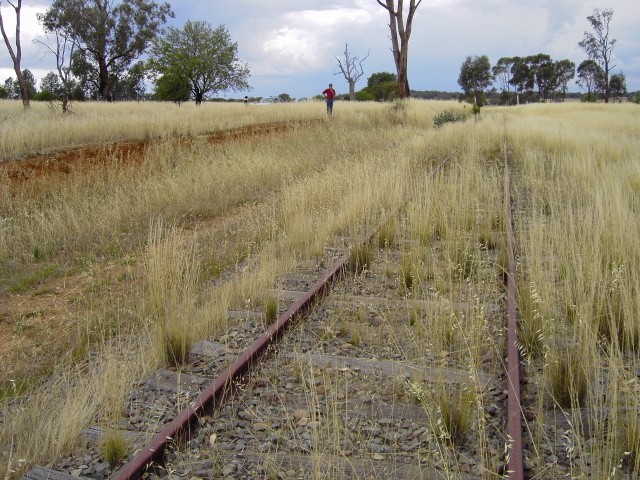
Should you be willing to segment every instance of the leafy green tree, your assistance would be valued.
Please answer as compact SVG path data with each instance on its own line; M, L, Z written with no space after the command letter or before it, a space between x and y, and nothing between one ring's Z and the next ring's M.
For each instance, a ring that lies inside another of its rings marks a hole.
M539 54L526 57L526 61L528 64L535 83L538 88L538 100L546 101L549 97L550 92L555 90L557 78L555 74L554 64L550 56L546 54L539 53Z
M229 34L223 24L214 30L209 23L202 21L191 22L187 21L182 30L169 26L166 37L155 40L150 50L149 68L157 74L166 75L182 75L189 80L193 96L197 105L201 104L204 98L217 92L231 90L235 91L250 90L248 83L250 72L248 66L240 61L237 56L237 43L232 42Z
M534 78L534 74L530 66L527 58L518 57L514 57L511 69L511 78L510 82L516 89L518 95L518 99L517 103L519 103L519 96L520 96L526 93L532 92L535 80Z
M503 57L498 60L496 65L492 67L493 78L499 82L502 92L500 97L503 104L511 104L511 95L510 88L511 70L513 63L513 58L509 57Z
M73 40L77 46L77 50L74 54L74 71L80 68L86 76L92 76L98 85L100 95L103 100L112 100L110 74L120 74L137 58L146 50L150 43L159 33L167 18L174 16L168 3L159 5L150 0L123 0L117 4L110 0L54 0L50 8L41 19L46 30L50 32L60 32L65 36Z
M355 92L355 97L356 101L373 101L376 99L375 98L369 87L366 87L361 90L357 92Z
M51 92L47 90L42 90L34 95L33 100L38 101L43 101L52 102L58 99L58 96Z
M492 83L494 78L492 73L489 59L486 55L480 56L468 56L462 64L458 80L458 83L468 97L473 99L473 104L479 107L484 106L484 92Z
M619 73L611 76L609 84L612 96L614 101L622 97L627 93L626 81L626 77L623 73Z
M567 59L563 59L565 60L556 61L554 65L555 73L557 81L556 82L556 86L557 90L560 94L562 101L564 102L566 96L568 83L575 77L575 63Z
M0 99L7 99L9 95L6 89L2 87L0 87Z
M282 102L292 102L293 100L288 93L281 93L281 94L277 96L284 101Z
M601 82L602 72L600 68L594 60L585 60L577 67L577 78L576 83L587 90L586 101L590 102L595 100L593 93L597 91L599 87L598 86Z
M170 101L178 104L189 100L191 92L191 86L189 81L186 77L173 73L168 73L161 76L155 80L155 91L152 97L153 100L162 101Z
M113 100L124 101L139 100L145 96L145 79L146 71L144 62L138 61L131 66L125 73L118 76L119 77L112 78L111 82L113 86Z
M36 86L37 82L34 76L30 70L26 69L25 68L22 72L21 71L27 93L29 99L33 98L37 92Z
M62 85L59 79L58 75L53 72L49 72L48 74L43 77L40 83L40 88L41 92L48 92L52 94L56 97L60 96L62 92Z
M610 83L610 72L616 66L611 64L613 49L616 43L617 39L610 39L610 23L612 19L614 11L611 9L600 10L595 8L593 15L588 16L587 18L594 32L584 32L583 40L579 44L586 52L590 60L592 60L597 64L601 71L600 80L600 90L603 96L605 103L608 103L611 94Z
M397 98L398 82L396 75L388 72L380 72L372 74L368 79L367 87L370 94L373 95L373 99L377 101L389 101Z
M6 90L8 95L7 99L15 99L19 98L20 93L19 86L13 79L13 78L10 77L5 80L4 87L5 91Z

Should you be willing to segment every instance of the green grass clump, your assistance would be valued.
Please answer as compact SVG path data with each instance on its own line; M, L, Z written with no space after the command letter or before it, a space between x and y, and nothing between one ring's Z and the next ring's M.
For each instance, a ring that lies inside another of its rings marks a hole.
M561 348L553 357L547 366L548 370L548 390L553 406L565 409L584 406L587 398L589 383L587 373L585 370L585 362L577 347Z
M278 316L278 298L270 296L265 299L263 308L265 316L268 322L272 323L276 321Z
M99 452L110 465L112 467L119 465L125 458L127 451L127 444L121 431L109 430L105 435L99 446Z
M439 128L447 123L464 122L467 117L465 114L452 112L454 110L445 110L445 111L438 113L433 119L434 128Z

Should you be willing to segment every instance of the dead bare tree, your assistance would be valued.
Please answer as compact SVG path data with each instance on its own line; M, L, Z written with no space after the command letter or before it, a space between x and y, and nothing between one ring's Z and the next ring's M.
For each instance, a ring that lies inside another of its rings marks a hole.
M395 0L377 0L378 3L389 12L390 21L389 25L391 34L392 46L392 50L396 66L398 82L398 98L402 99L410 97L410 92L407 73L408 53L409 37L410 39L413 18L416 10L423 0L409 0L409 11L405 21L402 7L405 0L398 0L397 8L395 5Z
M14 50L6 32L0 8L0 28L6 45L14 65L14 69L20 89L22 102L25 109L30 109L30 103L26 84L20 68L22 52L20 40L20 17L22 2L22 0L18 0L16 5L9 0L6 1L14 8L16 15L16 28L15 39L16 49ZM0 0L0 7L2 2Z
M349 86L349 97L351 101L355 101L355 83L361 78L364 73L362 65L364 61L369 56L370 52L369 51L364 58L360 59L356 56L352 56L348 49L348 44L345 43L344 60L337 57L333 57L337 60L341 72L333 73L336 75L342 73Z
M57 71L63 87L61 101L63 114L69 113L69 106L71 78L71 64L74 50L76 45L73 39L66 33L54 30L50 30L45 27L45 33L54 34L56 39L56 47L55 52L52 47L39 40L36 40L46 47L49 51L55 55ZM38 20L42 23L44 20L44 14L38 14Z

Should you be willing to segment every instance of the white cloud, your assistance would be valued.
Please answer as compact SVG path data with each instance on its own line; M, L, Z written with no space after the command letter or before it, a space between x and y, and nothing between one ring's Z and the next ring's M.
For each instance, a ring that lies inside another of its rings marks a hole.
M299 74L322 70L335 63L334 58L341 50L348 37L344 32L362 32L374 22L375 16L369 8L355 8L335 7L327 10L307 10L285 13L271 22L279 26L266 30L258 40L259 50L256 54L256 58L252 63L253 72L259 74Z

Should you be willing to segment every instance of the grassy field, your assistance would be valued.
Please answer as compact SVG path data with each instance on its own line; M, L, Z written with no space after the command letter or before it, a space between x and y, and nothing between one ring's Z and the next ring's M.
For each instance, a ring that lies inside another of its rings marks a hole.
M444 110L469 111L458 103L415 101L400 104L338 103L329 119L321 102L256 107L240 105L76 104L73 115L63 119L39 105L24 115L16 102L0 102L0 158L5 161L92 144L149 140L140 159L105 156L90 169L79 168L64 175L35 177L25 182L0 172L0 322L1 357L0 473L11 479L30 466L50 462L74 445L83 427L119 416L126 389L172 359L166 344L175 341L178 345L225 331L227 309L261 301L259 291L272 287L277 274L294 269L297 262L318 255L329 237L373 224L411 196L409 229L427 244L434 234L449 241L451 258L467 251L501 219L500 175L506 141L512 162L522 344L525 372L533 376L525 392L534 398L536 420L525 425L532 440L526 461L545 478L553 478L554 466L542 419L553 405L566 409L572 419L566 438L581 455L569 471L573 478L615 478L620 470L640 467L639 373L640 323L637 317L640 288L638 222L640 207L640 110L634 105L531 105L508 108L484 108L480 118L433 128L433 117ZM267 123L282 123L285 127L267 134L242 134L221 142L210 142L209 133ZM437 179L427 178L426 170L455 151L460 161ZM481 351L485 340L476 335L468 351ZM438 289L445 292L447 274L441 273Z

